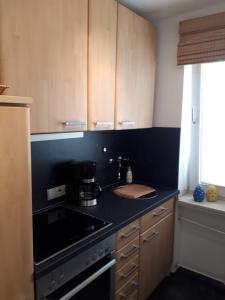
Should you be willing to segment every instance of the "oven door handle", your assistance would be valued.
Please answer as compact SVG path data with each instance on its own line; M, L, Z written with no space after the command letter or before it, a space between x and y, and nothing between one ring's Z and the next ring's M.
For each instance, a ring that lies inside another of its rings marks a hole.
M78 285L73 289L63 296L64 297L59 298L59 300L68 300L75 295L92 282L109 269L114 265L116 264L116 260L114 259L113 259L105 265L100 269L94 273L89 277L83 281L83 282Z

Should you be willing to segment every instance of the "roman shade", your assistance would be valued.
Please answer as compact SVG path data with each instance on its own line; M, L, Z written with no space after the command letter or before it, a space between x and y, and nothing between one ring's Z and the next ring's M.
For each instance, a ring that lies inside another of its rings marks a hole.
M178 65L194 64L199 63L220 61L221 60L225 60L225 12L203 17L197 18L180 22L179 31L180 37L178 46L177 61Z

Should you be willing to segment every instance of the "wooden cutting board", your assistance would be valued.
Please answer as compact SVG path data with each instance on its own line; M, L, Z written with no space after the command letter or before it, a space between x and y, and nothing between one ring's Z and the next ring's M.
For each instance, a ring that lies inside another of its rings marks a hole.
M135 199L148 194L151 193L155 192L155 189L149 186L137 184L130 184L122 186L121 186L113 190L114 194L115 194L120 197L130 199Z

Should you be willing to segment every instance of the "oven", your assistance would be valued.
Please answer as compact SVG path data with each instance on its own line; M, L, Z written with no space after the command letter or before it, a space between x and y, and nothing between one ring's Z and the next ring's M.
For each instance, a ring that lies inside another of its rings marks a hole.
M110 256L103 259L77 276L69 282L45 298L47 300L57 300L55 299L64 300L91 300L90 299L112 300L114 292L113 286L114 280L114 271L115 259Z
M63 263L59 264L48 272L41 272L44 274L36 274L35 284L36 282L36 300L91 300L89 299L98 300L113 300L115 291L114 281L115 267L115 235L112 235L95 245Z

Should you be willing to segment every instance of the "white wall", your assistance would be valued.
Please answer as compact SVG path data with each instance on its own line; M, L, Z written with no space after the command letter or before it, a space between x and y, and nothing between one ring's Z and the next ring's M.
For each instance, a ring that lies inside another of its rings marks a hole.
M156 23L157 33L157 62L156 85L155 103L154 120L154 127L181 127L182 96L183 88L183 66L177 66L177 50L178 38L179 22L183 20L203 16L220 12L225 12L225 3L219 5L207 7L207 8L188 13L172 18L163 20Z

